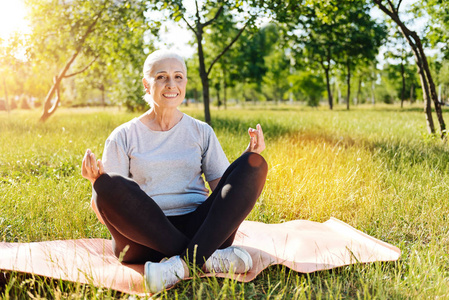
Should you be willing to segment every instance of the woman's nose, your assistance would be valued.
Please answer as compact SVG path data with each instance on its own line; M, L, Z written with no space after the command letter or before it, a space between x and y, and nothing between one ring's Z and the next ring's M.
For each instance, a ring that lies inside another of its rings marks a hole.
M175 83L173 79L170 78L167 80L166 87L170 89L172 88L175 88Z

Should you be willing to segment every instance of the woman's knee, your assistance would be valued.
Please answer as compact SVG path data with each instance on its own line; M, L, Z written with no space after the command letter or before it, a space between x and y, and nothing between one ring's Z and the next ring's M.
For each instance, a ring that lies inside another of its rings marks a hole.
M111 196L116 196L121 194L125 192L133 184L138 185L132 179L126 178L118 174L114 173L108 174L103 174L96 180L94 184L94 188L97 194L103 196L107 198Z
M261 176L266 177L268 170L268 165L266 161L263 156L257 153L252 152L248 152L243 155L245 163L248 165L254 170L258 172Z

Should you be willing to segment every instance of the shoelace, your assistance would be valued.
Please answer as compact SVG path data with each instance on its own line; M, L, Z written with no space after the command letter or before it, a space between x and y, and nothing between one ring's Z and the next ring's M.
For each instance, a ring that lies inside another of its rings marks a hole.
M218 273L221 272L228 272L230 268L230 263L229 259L221 257L225 255L221 255L219 256L213 256L212 259L212 267L214 271Z
M165 279L164 285L167 287L173 285L178 282L181 278L178 273L177 271L179 271L182 267L182 263L180 267L179 265L180 261L175 260L166 268L168 269L163 270L161 278Z

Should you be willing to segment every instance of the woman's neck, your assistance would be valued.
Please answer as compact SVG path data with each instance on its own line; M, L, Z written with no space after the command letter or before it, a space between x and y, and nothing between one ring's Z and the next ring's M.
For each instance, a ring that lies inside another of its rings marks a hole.
M160 110L152 108L139 118L141 122L152 130L157 131L167 131L174 127L178 122L182 119L183 113L177 109L171 110Z

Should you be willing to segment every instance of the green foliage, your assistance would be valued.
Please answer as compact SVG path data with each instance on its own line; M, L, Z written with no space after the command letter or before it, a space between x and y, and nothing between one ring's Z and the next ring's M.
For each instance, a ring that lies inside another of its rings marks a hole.
M413 9L415 14L422 14L423 7L429 17L428 19L430 30L427 31L427 36L429 40L433 47L437 47L442 46L442 52L447 60L449 57L449 48L448 44L449 36L449 2L442 0L420 0L415 4Z
M322 75L314 73L305 71L306 72L301 72L289 76L289 80L292 84L291 89L292 93L299 99L305 99L308 105L314 107L319 105L319 102L325 90L325 86Z
M410 99L411 90L413 87L413 94L417 96L417 91L419 87L419 81L417 77L417 72L415 64L405 64L401 66L401 64L385 64L383 68L382 85L389 87L390 91L388 91L390 100L399 100L399 102L401 98L402 86L402 67L404 71L405 87L405 99Z
M283 52L283 49L275 49L276 45L278 45L279 36L278 27L274 24L268 24L256 32L248 32L242 36L235 48L233 63L236 66L230 71L231 81L243 81L247 83L254 83L257 88L257 91L260 91L263 82L263 78L267 71L274 67L266 62L265 58L273 52L277 50Z

